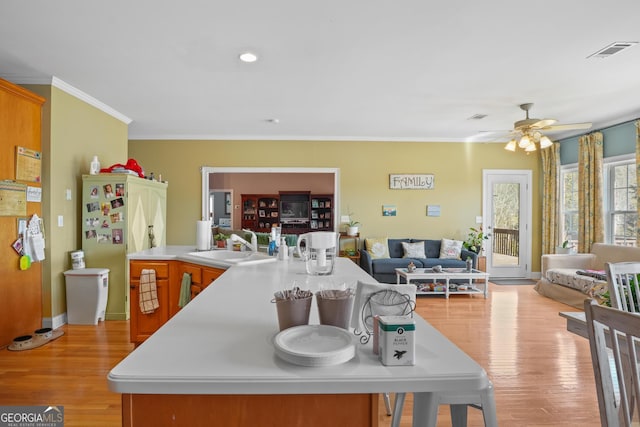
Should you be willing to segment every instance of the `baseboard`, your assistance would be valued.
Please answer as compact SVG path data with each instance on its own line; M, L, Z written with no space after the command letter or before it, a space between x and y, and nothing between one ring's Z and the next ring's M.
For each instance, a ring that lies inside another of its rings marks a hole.
M106 313L105 316L105 320L128 320L128 315L125 313L115 313L111 312L113 313Z
M51 318L52 317L43 317L42 322L43 327L47 328L56 329L66 324L67 324L67 313L65 312Z

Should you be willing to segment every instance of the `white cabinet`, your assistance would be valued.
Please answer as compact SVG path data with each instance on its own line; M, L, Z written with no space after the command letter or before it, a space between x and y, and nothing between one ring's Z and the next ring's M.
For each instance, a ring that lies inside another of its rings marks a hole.
M149 227L153 225L154 246L162 246L166 244L166 200L167 184L140 178L136 176L124 174L101 174L97 175L83 175L82 208L82 248L85 254L86 267L110 268L110 284L106 315L106 320L125 320L129 318L129 275L126 254L140 251L150 247Z

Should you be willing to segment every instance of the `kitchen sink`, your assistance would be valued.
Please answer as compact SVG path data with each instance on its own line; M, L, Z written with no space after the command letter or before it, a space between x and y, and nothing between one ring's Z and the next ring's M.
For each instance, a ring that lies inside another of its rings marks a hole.
M248 252L221 250L214 250L210 251L201 251L191 252L186 255L205 260L209 260L231 265L241 265L271 262L276 261L276 258L260 252L254 252L246 251Z

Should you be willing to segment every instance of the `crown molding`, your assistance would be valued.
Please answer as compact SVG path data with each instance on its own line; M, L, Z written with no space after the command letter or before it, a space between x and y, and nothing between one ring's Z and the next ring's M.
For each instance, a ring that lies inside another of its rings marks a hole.
M95 107L128 125L132 122L132 120L114 109L93 97L80 90L58 78L53 76L51 80L51 85Z
M29 84L36 85L50 85L59 89L77 98L113 117L128 125L133 121L133 120L100 101L75 87L54 76L50 77L40 76L22 76L16 75L0 74L0 77L19 85Z
M377 137L331 136L279 135L228 135L206 134L131 134L130 131L129 140L200 140L223 141L291 141L302 142L309 141L332 142L338 141L363 142L408 142L431 143L437 142L456 143L480 143L484 144L494 142L505 143L501 141L467 141L456 138L445 138L391 137L385 138Z

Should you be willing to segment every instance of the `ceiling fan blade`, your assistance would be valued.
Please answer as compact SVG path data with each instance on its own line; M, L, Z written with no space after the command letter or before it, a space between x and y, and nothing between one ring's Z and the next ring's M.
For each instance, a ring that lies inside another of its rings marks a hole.
M531 128L540 129L546 128L556 123L558 121L555 119L542 119L531 125Z
M583 123L565 124L555 125L551 125L540 129L549 132L558 131L570 130L589 129L592 127L592 123L588 122Z

